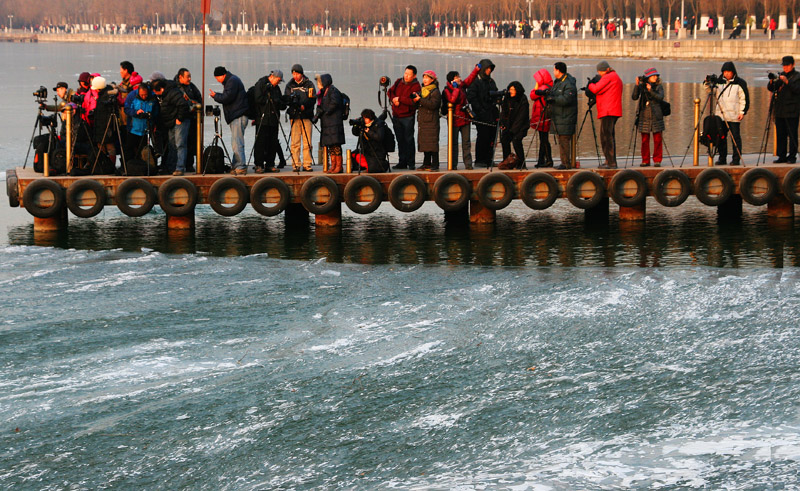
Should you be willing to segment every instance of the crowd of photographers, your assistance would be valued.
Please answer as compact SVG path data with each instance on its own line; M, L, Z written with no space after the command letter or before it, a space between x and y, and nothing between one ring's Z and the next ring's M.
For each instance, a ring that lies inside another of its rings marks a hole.
M501 145L503 157L499 169L525 169L524 139L532 128L539 145L535 167L554 167L550 135L558 146L562 170L574 167L573 145L579 118L578 90L587 95L588 113L596 108L603 158L599 168L617 168L615 126L623 111L623 81L605 60L596 65L597 74L581 89L563 61L555 63L551 72L543 68L533 74L533 89L527 94L520 81L514 81L501 91L492 76L496 66L488 59L482 59L464 80L457 71L450 71L442 82L433 70L425 70L419 82L416 67L410 64L393 84L387 76L381 78L385 104L381 115L365 108L357 119L349 119L349 98L334 85L330 74L317 75L315 84L307 78L301 65L295 64L284 90L279 87L284 78L282 70L273 70L247 90L241 79L220 65L213 74L224 89L208 93L220 105L231 134L231 174L246 175L248 162L243 139L249 125L256 128L253 156L255 173L278 172L285 162L280 143L282 113L291 121L288 142L293 171L312 171L312 128L316 128L328 162L327 173L341 173L344 166L345 120L358 140L352 164L369 173L389 171L388 154L397 150L398 162L393 168L416 170L415 153L423 153L422 171L438 171L441 128L451 104L453 111L452 168L458 169L459 139L464 169L492 166L497 142ZM187 69L181 68L171 81L156 71L145 81L127 60L120 64L121 83L111 84L98 74L80 73L76 91L61 81L54 88L61 103L47 106L42 93L36 93L43 109L56 112L68 105L76 110L78 124L72 125L75 151L106 162L103 173L115 172L117 154L136 161L151 148L163 158L158 172L178 176L192 169L198 126L192 110L203 100ZM733 61L722 64L721 75L708 75L703 84L708 93L709 114L703 121L704 140L718 156L717 165L728 165L728 139L732 140L730 165L740 165L742 152L740 125L749 108L748 84L738 75ZM635 126L641 137L641 166L658 166L662 163L664 119L671 111L658 70L651 68L636 79L631 98L636 101ZM781 59L782 72L769 74L770 112L776 127L778 163L796 163L800 112L800 78L791 55ZM471 127L477 128L473 163Z

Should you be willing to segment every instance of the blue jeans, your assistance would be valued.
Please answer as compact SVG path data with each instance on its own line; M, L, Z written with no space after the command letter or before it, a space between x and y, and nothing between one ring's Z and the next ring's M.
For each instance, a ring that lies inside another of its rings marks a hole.
M186 160L188 136L191 123L187 120L169 130L168 143L169 147L167 167L168 172L173 170L185 171L185 164Z
M393 125L397 141L397 148L400 168L405 168L414 169L415 165L414 120L414 116L402 118L393 117Z
M248 123L248 118L244 115L230 122L231 142L233 155L232 160L232 169L246 168L246 162L244 136Z

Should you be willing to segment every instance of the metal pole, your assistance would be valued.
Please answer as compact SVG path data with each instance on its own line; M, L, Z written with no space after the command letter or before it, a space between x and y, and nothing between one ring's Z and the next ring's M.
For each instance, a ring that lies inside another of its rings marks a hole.
M348 174L352 173L352 166L351 153L352 153L350 149L346 149L346 160L347 158L346 164L346 168L345 172Z
M323 164L323 172L327 172L329 166L328 161L328 153L327 146L323 146L322 148Z
M203 116L204 112L202 103L198 103L193 106L196 113L196 161L197 165L196 170L198 175L202 175L203 171L202 155L203 147Z
M454 123L453 104L448 102L448 112L447 119L448 125L447 148L447 165L448 171L453 170L453 134L454 130L453 123Z
M49 177L49 152L45 152L43 156L44 161L43 164L44 165L43 169L43 173L44 177Z
M572 134L571 145L571 168L578 168L579 166L577 159L576 151L577 141L576 135Z
M66 127L65 131L66 135L66 163L67 173L70 173L72 168L72 152L73 148L72 135L73 111L71 106L67 105L65 109L65 123Z
M700 110L700 102L701 102L699 98L694 98L694 120L695 130L693 138L693 143L694 147L693 154L693 166L699 166L699 138L700 130L699 126Z
M158 35L159 29L159 14L156 12L155 14L157 18L156 32Z
M777 156L777 145L776 126L774 121L773 119L772 125L771 123L773 142L773 156Z

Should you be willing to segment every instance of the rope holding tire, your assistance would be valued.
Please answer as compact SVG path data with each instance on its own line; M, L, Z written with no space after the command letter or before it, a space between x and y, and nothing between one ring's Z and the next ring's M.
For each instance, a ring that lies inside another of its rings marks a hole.
M666 169L657 174L653 181L652 193L657 202L666 207L675 207L681 205L688 197L692 191L692 185L690 180L686 174L676 169Z
M180 217L192 214L197 203L197 199L198 193L197 188L189 179L178 177L173 177L164 182L158 189L158 198L160 206L167 215Z
M695 179L694 185L695 195L699 201L709 206L718 206L726 202L734 192L734 184L733 180L728 173L721 169L717 168L709 168L702 171Z
M260 214L266 216L276 216L285 210L290 202L291 196L289 186L283 181L274 177L265 177L258 180L250 189L250 203L254 210Z
M383 190L380 182L372 176L364 175L360 175L350 180L344 188L344 200L347 205L353 212L361 214L369 214L376 210L380 205L383 200ZM365 204L361 204L366 196L370 199Z
M130 217L140 217L150 212L156 203L157 199L157 194L153 185L148 181L142 178L126 178L118 187L116 191L115 200L117 206L121 212Z
M643 173L632 169L625 169L615 174L612 178L609 185L609 193L614 201L621 207L635 207L644 203L648 194L647 180ZM633 185L635 187L632 191Z
M37 179L28 185L23 194L23 202L26 209L33 216L39 218L52 218L58 216L62 211L65 205L65 200L64 189L54 181L47 179Z
M792 168L784 177L782 183L782 190L785 197L794 204L800 204L800 168Z
M392 205L398 210L402 212L413 212L420 208L428 198L428 193L426 184L417 176L413 174L405 174L393 179L388 188L389 199Z
M520 186L520 197L525 204L532 209L537 210L543 210L552 206L562 193L558 182L550 173L538 171L528 175L522 182ZM546 192L542 192L542 186L546 187Z
M487 208L493 210L499 210L504 208L510 204L515 194L515 186L514 182L507 174L500 172L493 172L485 175L480 179L477 185L476 192L479 201ZM498 194L498 187L502 187L502 191Z
M457 211L467 206L471 197L472 189L470 181L463 175L451 172L443 175L434 183L433 192L435 202L441 209L447 212ZM459 190L453 191L454 186Z
M745 201L755 206L761 206L767 204L777 195L778 189L778 182L776 176L770 171L764 168L754 168L747 171L742 177L739 184L740 194Z
M336 182L328 176L316 176L309 179L302 185L300 193L300 200L307 211L316 215L323 215L332 212L340 203L341 198L339 188Z
M589 209L597 206L606 194L605 183L603 177L594 172L588 171L581 171L572 175L569 180L566 187L566 193L567 197L572 204L578 208L583 209Z
M232 177L225 177L214 182L209 190L208 199L211 208L220 215L228 217L235 216L243 210L248 202L249 194L247 187L242 180ZM231 191L237 194L233 206L226 206L229 194Z
M104 186L99 181L92 179L80 179L75 181L67 188L66 195L66 203L69 210L76 216L82 218L90 218L95 216L100 213L103 209L108 196ZM93 195L87 199L87 193ZM88 201L89 207L84 208Z

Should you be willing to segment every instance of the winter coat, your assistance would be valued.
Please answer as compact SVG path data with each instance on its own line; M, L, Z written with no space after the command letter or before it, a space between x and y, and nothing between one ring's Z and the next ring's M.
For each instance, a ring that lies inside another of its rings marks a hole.
M289 108L287 112L291 119L312 119L314 112L314 102L316 95L314 85L309 79L304 76L300 83L296 82L293 77L287 84L284 93ZM304 107L301 111L300 106Z
M178 89L177 84L171 81L167 81L167 85L162 94L158 97L160 108L160 115L159 120L163 129L167 131L176 126L176 120L186 123L190 121L191 117L191 110L189 104L183 97L182 92Z
M467 92L467 98L472 107L476 120L486 123L495 124L498 117L498 111L493 99L490 94L497 91L497 86L494 80L489 76L485 74L485 69L490 66L495 67L489 59L485 59L480 61L481 71Z
M470 119L466 112L464 107L467 102L467 98L466 91L478 75L479 71L476 65L471 74L456 87L449 81L443 91L443 96L448 102L453 104L454 124L457 127L461 127L470 123Z
M421 98L417 103L419 107L417 116L418 130L418 152L438 152L440 131L439 113L441 104L441 95L438 85L438 81L434 80L431 84L422 88L421 93Z
M248 104L246 90L241 80L234 74L227 72L223 81L223 92L217 93L213 96L214 101L223 105L224 118L227 124L246 114L248 110Z
M125 112L128 117L128 132L134 135L141 136L145 135L150 121L156 121L159 115L160 108L155 96L149 91L146 99L141 98L138 93L133 94L132 98L126 99ZM145 112L141 114L136 114L140 110Z
M532 102L532 106L530 120L530 127L537 131L550 132L550 117L548 113L547 103L544 96L535 95L536 90L543 90L552 89L553 83L550 73L545 69L541 69L534 74L534 78L537 84L530 92L530 98Z
M551 131L557 135L574 135L576 131L578 113L577 90L576 81L574 77L567 73L563 75L561 79L555 80L550 94L547 98L549 113L552 124Z
M800 116L800 74L794 69L787 74L782 72L778 75L785 75L788 80L788 84L784 84L779 78L772 80L768 83L768 89L776 92L774 105L775 117L780 118L795 118Z
M256 118L256 124L259 129L261 126L270 127L278 127L280 124L280 111L286 109L286 104L280 88L269 81L269 76L261 77L256 83L254 90L254 99L256 106L255 110Z
M747 98L744 90L740 84L736 83L736 76L724 84L719 85L714 89L717 102L714 109L715 113L724 120L730 122L739 122L738 115L744 115L747 105ZM712 91L708 84L704 82L706 92Z
M662 112L661 103L665 97L665 91L660 78L653 84L651 84L651 89L647 91L646 87L638 84L634 87L632 95L632 100L641 100L639 107L638 131L642 133L656 133L664 131L664 117Z
M421 89L421 85L416 78L407 84L402 77L395 81L391 88L387 92L390 102L397 96L399 99L399 106L391 105L392 113L395 118L404 118L413 116L417 108L411 97L411 93L419 93Z
M384 143L387 127L385 121L376 118L364 132L362 137L361 128L357 126L353 126L352 131L353 135L362 138L359 142L362 154L366 160L368 168L366 172L373 173L380 173L388 171L387 153L385 149Z
M526 136L529 128L529 105L522 86L519 82L516 81L509 84L508 88L516 87L516 96L512 98L508 95L504 100L501 108L500 119L500 124L504 135L509 136L511 140L520 140Z
M177 74L174 79L173 79L177 85L185 100L189 103L191 109L191 105L202 102L202 95L200 91L195 84L191 82L185 85L180 83L179 77Z
M142 76L137 72L134 71L130 76L128 80L124 80L117 85L118 92L117 99L120 106L123 106L126 100L129 93L138 87L138 86L143 80Z
M343 105L341 93L336 87L332 85L332 77L328 74L323 74L320 78L323 87L318 94L318 103L316 116L319 120L321 125L320 132L320 145L327 147L339 146L345 143L344 124L342 117Z
M613 116L622 117L622 96L623 84L618 74L613 69L602 76L598 82L588 84L587 89L591 92L596 95L597 103L598 118Z
M97 97L93 115L94 125L93 130L94 141L99 144L104 138L106 143L113 143L118 142L116 128L113 120L117 117L118 110L117 95L117 91L110 86L107 87L97 92Z

